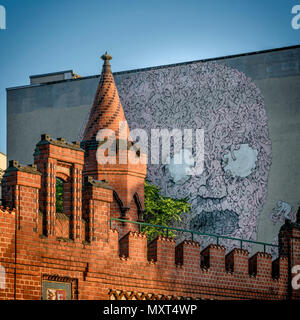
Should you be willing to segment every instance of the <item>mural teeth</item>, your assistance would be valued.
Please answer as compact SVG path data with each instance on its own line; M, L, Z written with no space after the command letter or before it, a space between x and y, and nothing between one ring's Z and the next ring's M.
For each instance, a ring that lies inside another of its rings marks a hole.
M193 230L205 233L225 235L231 234L237 230L239 218L237 213L229 210L219 211L220 210L215 210L211 212L203 211L193 217L190 222L190 226L191 230Z

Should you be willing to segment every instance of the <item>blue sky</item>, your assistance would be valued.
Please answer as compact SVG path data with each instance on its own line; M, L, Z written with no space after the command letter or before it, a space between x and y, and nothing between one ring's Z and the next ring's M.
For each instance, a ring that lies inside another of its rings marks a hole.
M221 56L256 51L300 44L300 29L294 30L291 26L292 6L300 4L300 0L188 0L112 0L108 1L96 0L21 0L0 0L0 4L6 7L7 30L0 30L0 151L6 152L6 93L5 88L29 84L29 75L72 69L78 74L85 76L100 73L101 65L100 57L106 49L113 56L112 67L114 71L119 71Z

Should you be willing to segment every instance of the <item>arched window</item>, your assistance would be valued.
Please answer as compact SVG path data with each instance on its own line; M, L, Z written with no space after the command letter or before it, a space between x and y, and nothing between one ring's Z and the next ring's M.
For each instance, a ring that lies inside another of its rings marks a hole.
M64 211L64 182L60 178L56 178L56 213L63 213Z
M56 214L55 233L57 237L67 238L71 238L72 234L71 233L71 183L69 178L67 181L57 177L56 180Z

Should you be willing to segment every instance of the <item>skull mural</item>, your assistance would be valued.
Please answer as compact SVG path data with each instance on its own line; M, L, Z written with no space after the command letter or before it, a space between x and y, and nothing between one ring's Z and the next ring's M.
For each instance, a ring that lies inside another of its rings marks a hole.
M148 179L160 188L164 195L179 198L188 197L192 207L191 213L185 215L180 226L201 232L218 234L247 239L256 239L259 216L266 199L268 175L271 162L271 143L269 137L266 114L262 95L252 80L248 78L241 72L221 64L210 62L202 62L132 73L116 79L117 86L130 128L141 128L147 131L150 138L151 129L204 129L204 171L200 176L185 175L183 170L191 165L188 161L180 165L174 165L171 160L169 165L156 165L148 162ZM183 149L180 155L191 152Z

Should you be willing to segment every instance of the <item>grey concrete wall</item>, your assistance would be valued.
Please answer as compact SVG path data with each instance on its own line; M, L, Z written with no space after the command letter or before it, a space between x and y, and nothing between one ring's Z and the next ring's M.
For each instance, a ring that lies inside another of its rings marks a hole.
M258 238L264 241L272 241L277 235L280 227L283 221L283 216L290 217L295 220L296 211L300 205L300 168L299 170L300 159L300 75L278 77L255 81L264 95L266 109L269 123L269 129L272 145L272 164L270 169L268 185L268 196L267 201L263 209L259 225ZM270 221L270 217L275 215L281 211L281 219L277 219L273 222ZM284 203L290 204L292 207L291 211ZM278 201L284 202L278 206Z
M31 163L35 144L39 141L41 133L46 132L55 137L64 137L68 140L76 140L79 132L82 125L82 121L91 107L93 96L97 86L98 78L90 79L67 81L46 85L32 86L7 91L7 147L8 159L18 159L22 163Z
M299 168L300 158L299 142L300 138L300 46L281 50L211 60L214 62L228 66L241 72L252 79L261 92L264 100L268 122L269 134L272 146L272 163L270 168L267 189L267 198L264 204L258 223L257 238L262 241L272 242L274 239L285 216L294 219L296 210L300 204L299 191L300 172ZM68 140L77 140L92 103L98 80L98 76L69 80L51 84L7 89L7 148L8 160L13 159L18 160L22 163L31 163L35 144L39 141L40 134L46 132L55 137L64 137ZM124 87L123 81L139 75L143 78L145 74L150 71L162 72L168 67L161 67L145 70L140 70L129 72L115 73L115 79L117 86ZM202 63L202 62L181 64L185 68ZM129 111L124 103L125 112L130 120Z

